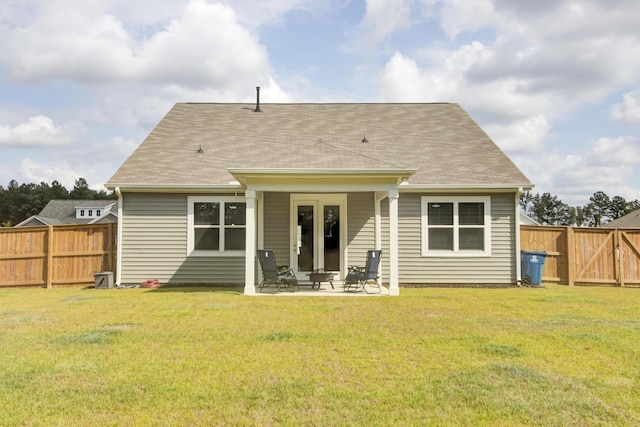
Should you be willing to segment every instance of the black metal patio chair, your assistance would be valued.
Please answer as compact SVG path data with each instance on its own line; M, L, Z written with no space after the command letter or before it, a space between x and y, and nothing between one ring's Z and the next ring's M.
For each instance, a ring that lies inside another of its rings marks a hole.
M300 289L298 283L294 270L287 267L279 268L276 265L275 254L273 250L258 250L257 253L262 272L263 278L262 282L259 285L259 291L262 292L263 288L274 285L278 291L294 291L294 288Z
M364 291L367 293L381 293L381 288L378 282L379 277L378 272L381 254L381 250L369 250L367 253L366 263L364 267L358 266L349 266L347 275L344 282L344 292L360 292ZM374 288L377 288L377 291L368 292L367 285Z

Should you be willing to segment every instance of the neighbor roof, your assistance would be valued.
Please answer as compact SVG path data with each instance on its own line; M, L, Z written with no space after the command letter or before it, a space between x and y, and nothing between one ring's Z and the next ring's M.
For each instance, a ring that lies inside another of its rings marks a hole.
M76 208L103 209L109 207L109 211L117 216L117 200L105 199L103 200L51 200L42 210L39 214L29 218L18 225L24 225L29 221L36 220L41 222L46 225L84 224L88 223L97 218L88 218L80 219L76 218ZM108 214L105 211L103 215Z
M640 227L640 208L622 217L612 221L604 225L604 227L616 227L620 228L631 227Z
M248 104L214 104L180 103L174 106L106 184L109 188L132 186L181 186L226 185L235 180L227 169L308 169L417 170L408 183L419 185L438 185L531 187L531 183L523 174L458 104L261 104L261 112L254 112L255 106Z

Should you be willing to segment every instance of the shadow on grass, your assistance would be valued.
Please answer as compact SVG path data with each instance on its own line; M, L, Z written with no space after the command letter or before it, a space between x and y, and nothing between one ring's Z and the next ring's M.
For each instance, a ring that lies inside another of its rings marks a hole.
M238 295L244 295L244 285L222 285L200 284L176 285L169 285L164 285L157 288L153 288L145 289L149 292L159 293L166 292L172 292L193 293L197 292L218 293L224 293Z

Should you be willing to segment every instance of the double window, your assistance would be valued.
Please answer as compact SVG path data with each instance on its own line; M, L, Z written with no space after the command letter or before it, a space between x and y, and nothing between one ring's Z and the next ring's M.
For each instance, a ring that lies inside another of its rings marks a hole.
M197 256L224 255L239 255L244 253L245 247L246 223L246 205L243 198L229 197L188 197L188 254Z
M489 256L491 252L490 238L491 234L490 197L477 196L459 197L432 197L423 196L422 201L422 256Z

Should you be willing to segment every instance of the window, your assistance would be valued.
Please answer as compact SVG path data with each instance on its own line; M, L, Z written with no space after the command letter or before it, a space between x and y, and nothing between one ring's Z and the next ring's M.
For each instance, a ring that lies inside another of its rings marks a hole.
M89 217L93 217L93 210L91 209L88 210L88 215Z
M223 255L239 255L244 253L245 247L246 223L246 205L242 198L230 197L188 197L188 255L200 256Z
M101 215L101 211L100 209L96 209L96 217L100 217Z
M491 234L490 197L479 196L457 197L423 197L422 198L422 256L491 256Z
M80 217L84 217L85 215L85 211L84 209L80 209L79 211L79 215Z

